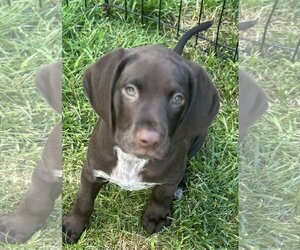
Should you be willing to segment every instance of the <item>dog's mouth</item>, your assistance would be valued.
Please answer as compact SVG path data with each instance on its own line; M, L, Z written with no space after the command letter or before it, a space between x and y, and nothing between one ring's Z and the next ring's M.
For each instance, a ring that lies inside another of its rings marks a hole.
M165 152L161 150L150 150L136 146L135 147L132 143L130 147L127 143L127 145L118 145L125 153L130 154L135 156L138 158L149 160L154 159L161 160L164 158L165 154Z
M139 158L148 159L156 159L160 160L164 158L164 154L160 152L151 151L144 149L136 149L138 150L134 150L134 152L132 154Z

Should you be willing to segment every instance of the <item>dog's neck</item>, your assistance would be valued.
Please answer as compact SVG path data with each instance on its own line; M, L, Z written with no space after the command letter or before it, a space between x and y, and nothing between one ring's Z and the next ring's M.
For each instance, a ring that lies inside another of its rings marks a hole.
M114 149L118 159L116 166L113 169L110 175L100 170L94 170L94 177L101 177L119 186L124 189L129 190L139 190L149 188L159 184L160 183L151 183L142 181L141 173L143 169L147 164L150 160L139 158L131 154L124 153L117 145Z

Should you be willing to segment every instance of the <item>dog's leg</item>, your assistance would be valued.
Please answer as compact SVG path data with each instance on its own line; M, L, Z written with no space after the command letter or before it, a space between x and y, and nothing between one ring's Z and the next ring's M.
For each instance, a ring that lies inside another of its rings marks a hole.
M181 181L177 187L176 191L175 191L173 199L176 200L178 200L182 198L184 194L187 190L187 186L186 182L187 184L188 167L185 171L184 175Z
M174 197L174 193L176 190L177 186L156 186L153 190L150 202L145 211L142 219L142 223L145 229L149 233L156 233L162 230L163 227L171 224L171 203Z
M106 183L104 179L97 178L97 180L90 180L85 174L84 168L81 175L81 182L79 190L75 201L73 206L71 210L63 219L62 227L63 233L63 241L66 243L76 243L79 239L81 235L86 228L94 207L94 201L101 188Z
M59 182L49 182L41 177L40 172L41 168L36 168L32 176L32 181L29 189L19 207L13 212L5 216L0 219L0 241L10 243L21 243L27 241L36 231L40 229L45 225L46 221L53 209L56 198L58 197L61 191L61 186Z
M21 243L27 241L35 232L43 227L52 211L56 200L61 192L61 132L61 123L58 123L49 136L45 145L42 158L37 165L32 174L30 187L19 206L15 211L5 216L0 219L0 242L15 243Z

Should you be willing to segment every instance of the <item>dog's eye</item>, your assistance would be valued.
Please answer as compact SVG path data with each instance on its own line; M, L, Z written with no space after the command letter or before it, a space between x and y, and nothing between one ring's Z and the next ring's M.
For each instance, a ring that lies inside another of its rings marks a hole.
M133 98L137 97L138 93L138 92L137 88L133 85L127 85L124 89L124 91L123 91L125 95L127 95L129 97Z
M184 101L184 97L181 93L177 93L175 94L174 94L171 100L171 103L175 106L179 106L183 105L185 100Z

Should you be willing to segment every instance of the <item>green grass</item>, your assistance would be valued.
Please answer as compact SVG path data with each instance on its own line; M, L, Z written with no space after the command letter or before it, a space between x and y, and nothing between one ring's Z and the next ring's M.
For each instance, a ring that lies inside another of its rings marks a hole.
M0 43L0 86L1 90L0 97L0 172L1 178L0 187L0 206L1 216L14 210L18 205L25 192L29 186L31 174L37 162L40 158L44 143L53 126L59 118L55 116L53 111L41 97L35 87L34 78L37 71L44 64L48 64L54 61L59 51L59 46L55 40L59 41L59 32L54 23L55 19L49 20L57 10L54 6L41 9L37 8L37 3L33 1L15 0L10 8L7 4L0 4L0 28L1 32ZM52 216L47 229L36 234L28 243L17 246L12 246L0 244L0 249L36 249L51 245L57 247L61 244L57 239L58 225L57 227L59 211L56 211Z
M238 199L240 203L240 247L246 249L298 249L300 240L299 229L300 218L299 137L299 78L300 66L299 61L293 64L285 59L268 60L255 55L241 59L241 65L247 68L264 89L269 97L269 111L249 132L246 146L240 152L239 172L240 188L238 197L237 121L237 65L228 60L220 60L212 54L206 56L192 46L193 41L189 41L183 57L199 62L206 68L218 89L222 100L221 110L210 130L204 148L192 161L188 177L188 191L181 200L174 202L173 211L173 224L158 234L150 236L145 233L140 222L143 210L151 191L127 192L108 184L99 195L89 227L77 245L64 247L69 249L236 249L238 244ZM38 3L30 0L14 0L12 7L0 3L1 30L0 47L1 62L0 73L0 165L1 185L0 206L1 214L9 213L16 207L29 184L32 170L40 156L44 141L57 118L35 90L34 83L35 73L41 64L53 62L60 45L55 42L58 34L49 18L54 12L49 8L38 10ZM83 1L72 1L70 6L63 9L64 83L63 97L64 107L63 122L64 152L63 214L70 209L79 185L79 175L85 158L89 136L97 118L84 95L81 82L85 67L114 48L123 47L128 48L146 44L160 44L172 49L178 39L174 31L164 28L164 35L158 35L157 26L147 22L141 26L139 18L130 16L125 22L123 13L112 11L112 16L106 18L98 7L93 7L96 1L89 1L88 9L83 9ZM267 37L268 41L293 47L298 38L299 28L298 1L281 1L270 30L275 35ZM27 243L18 246L0 245L0 249L60 249L61 245L57 224L60 212L58 206L47 229L37 233ZM260 18L257 28L247 31L247 38L256 38L261 32L274 0L243 0L241 20ZM226 8L220 38L235 47L237 6L236 1L231 1ZM197 23L200 1L184 1L182 28L187 29ZM163 20L175 24L179 1L163 1ZM205 1L204 21L219 15L222 1ZM157 1L146 1L146 15L158 16ZM133 10L138 10L140 1L129 1L129 7ZM214 38L216 23L206 34ZM208 46L205 42L199 46Z
M142 229L141 218L147 200L150 194L150 190L134 192L124 191L112 185L108 185L101 191L96 200L95 207L88 230L83 234L77 245L65 245L65 249L185 249L236 249L238 244L237 198L237 173L237 65L228 60L220 60L212 54L206 56L189 44L185 50L184 57L198 62L206 68L218 89L222 100L220 113L211 127L203 150L193 159L189 170L188 191L183 199L174 202L173 209L173 224L161 232L150 236ZM105 17L99 8L91 6L85 10L81 2L71 1L70 5L63 8L63 54L64 58L63 105L63 213L67 213L72 205L79 186L79 177L86 153L89 136L98 117L92 109L84 94L82 86L82 77L85 68L100 57L114 49L120 47L129 48L147 44L160 44L172 49L175 45L178 39L175 32L167 29L164 35L159 35L157 29L150 24L141 25L138 19L130 17L125 21L120 14L113 12L111 17ZM231 22L223 28L230 33L236 31L232 27L232 15L226 15ZM198 10L191 12L186 11L192 23L196 21Z
M243 62L243 66L250 69L253 76L265 90L269 99L269 108L267 112L249 131L245 144L240 151L240 165L239 178L240 188L239 192L240 222L240 243L243 249L263 249L267 248L278 249L298 249L300 240L299 226L300 216L300 186L299 141L300 137L299 130L300 121L299 116L299 78L300 62L293 63L283 60L272 61L258 57L252 57L251 60Z
M299 173L300 169L299 158L299 92L299 74L300 66L299 62L293 64L285 60L271 62L270 60L253 57L250 63L245 61L242 65L252 68L251 73L260 83L265 90L269 98L269 108L267 113L249 132L247 143L240 151L240 171L239 175L240 185L240 231L241 245L247 249L251 247L262 249L271 247L272 248L298 249L300 236L299 232L300 200L299 192L300 182Z
M267 113L250 129L245 143L240 151L240 165L239 178L240 188L239 192L240 220L240 249L299 249L300 243L300 179L299 175L300 171L299 144L300 139L299 100L300 89L299 80L300 64L299 59L294 63L290 62L291 54L275 49L269 51L279 59L262 58L256 54L249 56L240 57L240 65L247 70L265 91L268 97L269 107ZM299 1L280 1L272 20L267 37L267 41L294 48L299 38L299 6ZM245 32L246 36L252 38L261 36L263 26L273 5L273 1L252 1L244 1L242 6L243 20L252 19L256 16L260 18L259 24ZM249 45L241 43L242 48Z

